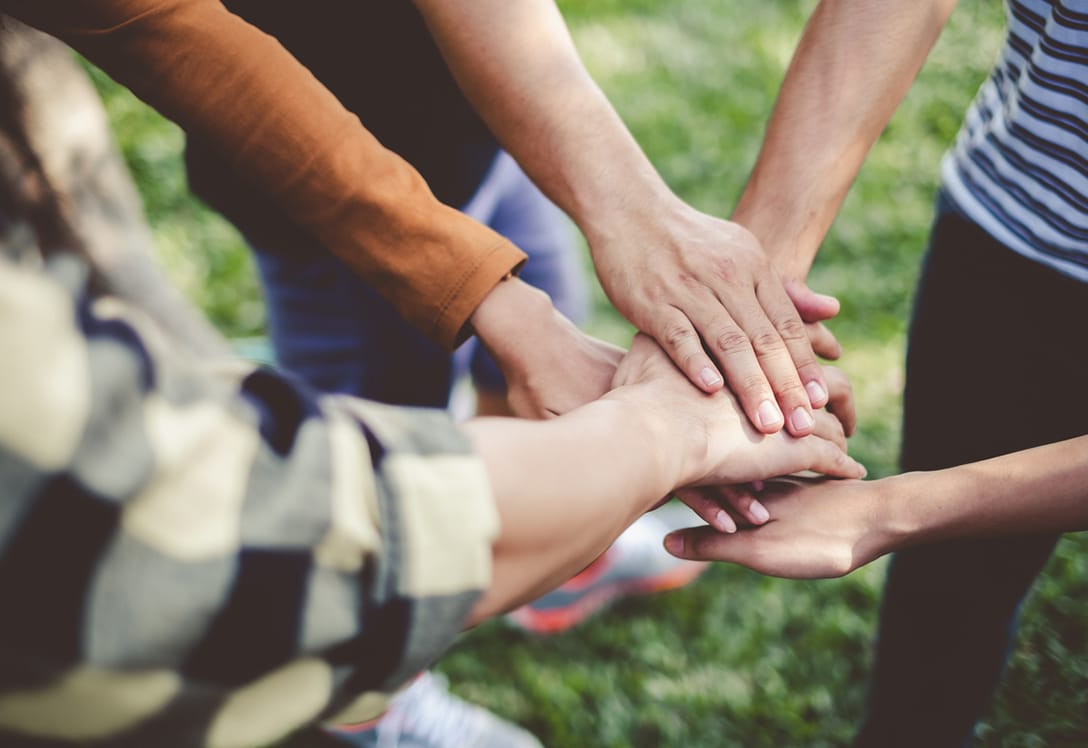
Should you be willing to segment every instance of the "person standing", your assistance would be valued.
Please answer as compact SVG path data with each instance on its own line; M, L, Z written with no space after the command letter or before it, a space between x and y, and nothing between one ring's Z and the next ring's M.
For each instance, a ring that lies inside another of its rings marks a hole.
M1007 35L998 61L967 112L955 144L944 158L935 220L918 289L908 343L901 468L931 471L1084 435L1088 426L1088 389L1085 385L1082 321L1088 317L1088 88L1088 14L1066 2L1007 0ZM954 7L954 0L911 3L823 1L814 11L783 82L757 164L733 217L755 234L787 278L803 279L864 157L905 94ZM867 717L857 739L857 746L951 748L966 745L999 680L1014 632L1019 605L1061 536L1044 532L1012 538L956 540L905 550L893 556L885 589Z

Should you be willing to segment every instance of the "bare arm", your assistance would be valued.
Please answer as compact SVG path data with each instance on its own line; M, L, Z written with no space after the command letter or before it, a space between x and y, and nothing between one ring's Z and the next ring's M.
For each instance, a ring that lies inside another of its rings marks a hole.
M786 278L802 282L862 162L911 85L955 5L955 0L920 0L914 3L891 0L822 0L809 21L780 90L757 163L733 217L757 236Z
M763 527L728 536L704 529L688 530L670 536L669 550L686 558L737 562L768 574L793 578L840 576L886 553L912 545L963 537L1088 530L1088 435L1073 439L939 471L908 473L872 482L782 483L770 488L761 498L771 514L771 521Z
M521 282L499 283L525 256L494 232L434 199L417 173L398 157L381 147L317 80L272 39L228 12L219 0L97 0L88 3L58 2L49 6L9 0L2 7L67 40L150 103L227 154L236 168L282 204L283 208L393 302L400 314L447 348L474 331L503 368L518 414L538 417L563 412L605 393L622 351L579 332L544 296ZM114 264L113 277L125 281L123 291L147 280L138 263Z
M551 0L416 0L448 63L471 101L499 138L541 188L576 221L588 239L602 286L619 311L641 330L654 337L695 384L710 393L728 383L737 394L750 420L766 433L785 427L796 435L812 431L812 410L825 404L827 388L793 304L753 236L742 227L696 211L679 200L663 182L581 62L559 12Z
M626 526L677 487L743 483L807 469L838 477L861 477L865 470L845 454L841 425L834 417L821 412L816 434L799 439L782 432L765 436L752 429L734 397L724 390L709 396L691 387L653 340L639 335L617 373L616 388L605 398L546 423L487 418L465 425L475 449L486 464L503 530L493 549L494 570L491 587L478 604L473 620L496 614L561 583L608 547Z
M374 716L376 690L393 689L435 659L467 622L494 615L561 581L604 549L623 527L676 484L744 481L809 468L847 477L861 474L833 438L756 435L728 394L699 394L657 348L639 342L618 376L621 386L605 399L548 422L488 419L458 429L442 411L393 407L337 395L319 395L293 378L244 365L208 367L198 356L177 351L146 317L113 298L90 304L79 286L81 261L59 252L38 271L0 259L0 349L8 353L0 396L0 580L10 602L1 621L7 644L0 651L0 744L12 734L98 744L177 707L176 692L213 714L238 693L246 708L219 713L214 723L179 719L187 744L267 745L366 690L367 696L331 719L351 723ZM54 615L61 627L43 626L42 580L60 580L88 615ZM131 699L149 684L167 683L167 698ZM312 706L305 710L282 709L281 688ZM249 685L266 677L281 686L253 691ZM88 645L74 655L66 642L77 636ZM334 680L328 653L349 677ZM78 550L55 559L57 545ZM255 708L276 718L251 720ZM73 716L74 700L87 707Z
M607 392L624 350L583 333L556 309L545 293L516 278L512 278L497 285L483 300L471 318L471 324L478 338L501 368L508 388L508 401L516 414L523 417L544 418L564 413L599 397Z

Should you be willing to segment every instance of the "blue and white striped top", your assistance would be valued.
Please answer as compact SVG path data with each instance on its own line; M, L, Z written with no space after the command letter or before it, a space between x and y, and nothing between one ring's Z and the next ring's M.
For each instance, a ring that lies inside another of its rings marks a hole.
M1007 0L1008 34L1000 59L968 112L954 148L944 157L942 175L946 190L964 213L1000 242L1023 255L1046 264L1071 277L1088 283L1088 0Z

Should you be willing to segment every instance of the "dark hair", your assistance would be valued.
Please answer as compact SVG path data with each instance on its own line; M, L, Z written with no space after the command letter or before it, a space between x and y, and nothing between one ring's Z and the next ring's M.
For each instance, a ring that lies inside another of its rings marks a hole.
M23 95L16 83L11 68L0 63L0 232L6 232L9 224L26 223L36 235L38 246L44 256L60 251L81 251L82 245L73 229L64 205L51 185L42 165L31 144L23 114ZM5 36L16 32L13 25L0 15L0 49L5 45Z

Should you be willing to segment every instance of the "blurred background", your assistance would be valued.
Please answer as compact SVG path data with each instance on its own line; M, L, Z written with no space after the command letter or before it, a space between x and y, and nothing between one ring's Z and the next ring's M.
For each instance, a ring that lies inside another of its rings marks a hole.
M455 692L526 726L551 748L651 746L841 746L847 743L860 717L884 564L880 561L839 581L793 582L765 578L738 568L717 565L684 590L625 601L568 633L548 638L529 635L497 620L468 634L440 664ZM814 0L559 0L586 64L668 183L684 200L709 213L728 216L753 163L779 82ZM998 0L963 0L912 91L871 155L817 260L809 281L814 290L839 296L844 310L831 326L847 352L839 365L852 377L861 421L850 450L877 477L895 472L905 334L913 289L930 221L939 160L957 131L960 117L993 61L1003 34L1003 9ZM250 255L231 227L189 195L181 162L182 133L90 67L144 201L160 259L174 283L229 337L248 341L263 335L264 311ZM1088 543L1082 534L1065 539L1024 612L1021 634L1000 694L979 732L978 746L1011 748L1088 746ZM632 330L598 290L589 332L620 344L628 343Z

